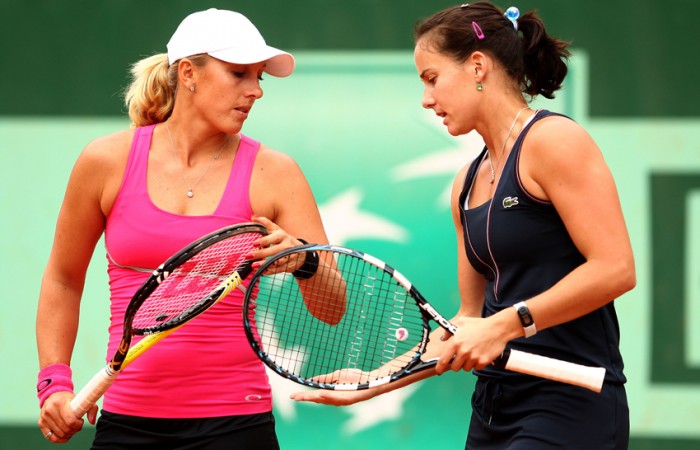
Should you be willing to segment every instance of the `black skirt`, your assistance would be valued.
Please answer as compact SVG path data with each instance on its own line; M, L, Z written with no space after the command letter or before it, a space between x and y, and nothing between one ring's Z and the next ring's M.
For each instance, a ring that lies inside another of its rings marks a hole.
M220 450L239 449L262 450L280 450L276 434L274 417L272 413L209 418L185 419L166 419L137 417L111 413L103 410L96 426L96 433L91 450L135 450L139 449L198 450Z
M553 450L557 449L578 450L627 450L629 438L629 411L624 385L620 384L605 383L600 394L583 388L527 376L509 376L501 380L480 378L477 382L472 399L472 413L466 446L466 450Z

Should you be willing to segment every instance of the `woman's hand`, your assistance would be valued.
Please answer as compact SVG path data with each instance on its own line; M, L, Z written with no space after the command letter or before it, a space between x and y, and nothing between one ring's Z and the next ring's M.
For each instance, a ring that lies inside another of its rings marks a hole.
M303 391L292 393L290 398L296 401L302 401L322 404L336 406L346 406L368 400L380 394L376 387L375 388L353 391L316 390Z
M507 331L508 309L488 318L460 317L452 322L459 328L455 335L447 337L443 350L435 369L437 374L441 374L448 370L459 371L467 371L483 369L501 356L508 341L514 337Z
M65 443L69 441L73 435L81 430L85 421L76 417L70 405L70 401L74 397L73 393L64 391L62 392L57 392L48 397L43 405L38 422L39 427L46 438L53 443ZM95 425L98 408L95 404L88 412L87 416L89 423Z
M304 244L296 238L292 236L275 223L265 217L259 216L253 216L251 221L261 224L267 229L269 234L259 239L258 242L259 248L251 253L250 258L256 261L253 265L253 269L256 270L262 264L265 259L273 256L284 250ZM297 257L283 259L274 266L267 269L266 273L271 273L292 272L303 264L303 258Z

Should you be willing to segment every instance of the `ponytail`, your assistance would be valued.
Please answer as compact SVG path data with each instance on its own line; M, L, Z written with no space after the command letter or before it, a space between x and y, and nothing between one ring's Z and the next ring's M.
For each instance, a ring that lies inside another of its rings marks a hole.
M568 48L569 43L552 37L547 34L543 22L532 11L524 15L518 20L519 30L522 34L524 70L523 92L531 96L541 95L550 99L554 98L554 92L560 89L563 81L567 74L567 61L570 55Z
M133 64L130 71L133 79L125 92L125 104L133 127L139 127L162 122L166 120L172 112L175 100L175 92L177 84L177 64L169 65L167 55L163 53L154 55L143 59Z

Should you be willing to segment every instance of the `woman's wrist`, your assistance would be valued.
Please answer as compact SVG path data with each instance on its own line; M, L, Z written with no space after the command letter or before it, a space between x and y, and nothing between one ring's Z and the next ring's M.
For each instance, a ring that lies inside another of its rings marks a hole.
M72 393L74 389L72 378L72 370L67 364L61 363L55 363L47 366L41 369L38 374L37 391L37 395L40 407L42 407L47 398L51 395L57 392L67 391Z
M305 280L310 278L315 275L318 268L319 262L319 257L317 252L305 252L305 259L302 265L292 273L295 278L299 280ZM309 243L303 239L297 238L302 244L306 245Z
M490 317L493 321L494 328L498 330L500 335L505 337L509 341L519 338L524 336L523 328L520 321L517 311L513 307L509 307Z

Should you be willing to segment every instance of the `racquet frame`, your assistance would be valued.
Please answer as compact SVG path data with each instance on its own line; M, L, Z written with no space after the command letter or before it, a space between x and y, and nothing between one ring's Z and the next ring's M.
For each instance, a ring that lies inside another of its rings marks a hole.
M208 293L204 293L200 300L176 316L154 326L143 328L135 328L131 325L139 309L153 292L178 268L201 252L215 244L233 236L249 233L256 233L263 237L268 233L264 226L253 222L233 225L215 231L196 240L172 256L157 268L141 286L134 295L125 312L122 338L115 354L110 362L93 376L91 380L76 395L69 403L76 417L82 417L102 396L115 380L118 374L139 356L182 326L199 315L224 298L235 288L239 286L252 271L252 261L246 260L232 273L221 282L215 289ZM134 335L146 335L132 347L131 342Z
M362 390L392 382L414 373L434 367L437 363L438 357L423 361L421 358L428 344L430 331L429 321L434 321L444 329L454 335L458 328L436 310L422 295L405 276L383 261L363 252L335 245L309 244L286 250L269 259L261 265L252 278L244 300L244 326L247 337L254 351L263 362L279 375L303 385L315 388L334 390ZM255 295L257 290L250 287L258 287L258 280L265 275L266 269L280 259L301 252L331 252L360 259L385 272L404 288L419 307L423 318L423 332L421 340L416 347L415 355L400 369L386 376L360 383L344 383L322 382L293 373L276 363L265 351L262 344L258 341L251 318L256 305ZM503 353L493 364L508 370L579 386L597 392L601 391L605 375L605 369L601 367L591 367L521 351L507 347Z

